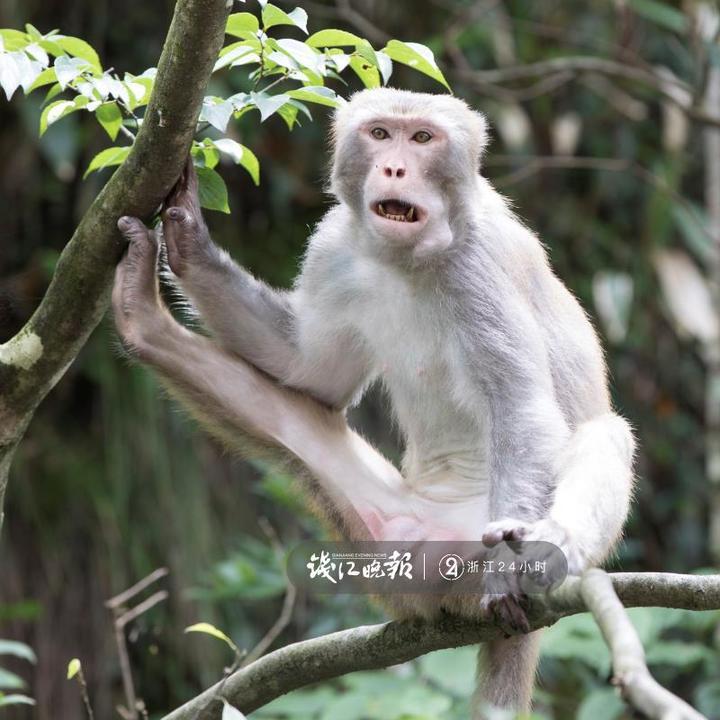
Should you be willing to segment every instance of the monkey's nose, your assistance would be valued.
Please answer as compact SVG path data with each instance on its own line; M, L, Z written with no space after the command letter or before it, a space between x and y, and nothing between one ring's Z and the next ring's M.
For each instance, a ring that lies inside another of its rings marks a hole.
M392 177L403 178L406 171L404 167L399 165L386 165L384 168L384 173L386 177Z

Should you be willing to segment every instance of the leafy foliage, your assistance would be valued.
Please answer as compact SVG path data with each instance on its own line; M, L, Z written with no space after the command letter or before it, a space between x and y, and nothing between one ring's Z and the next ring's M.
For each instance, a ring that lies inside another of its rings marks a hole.
M27 695L17 692L26 688L26 682L18 675L0 667L0 707L14 705L34 705L35 701ZM37 660L34 652L29 646L20 642L0 639L0 655L9 655L26 661L35 664ZM11 693L6 693L9 689Z
M302 40L272 35L279 28L308 35L308 14L301 6L287 12L273 4L260 0L259 15L248 12L233 13L228 19L225 33L232 39L220 52L214 72L242 69L249 90L225 97L209 96L205 97L192 152L199 176L201 205L207 209L230 213L226 185L221 175L214 170L222 154L246 169L256 186L260 181L260 165L253 152L235 139L229 123L257 110L261 123L278 114L291 131L303 116L312 121L311 105L337 107L345 100L328 82L348 87L342 75L350 69L366 87L377 87L390 81L394 62L404 64L449 87L429 48L419 44L390 40L382 50L375 50L368 40L339 29L324 29ZM156 72L152 67L137 75L104 70L96 51L83 39L59 34L56 29L44 35L30 24L24 30L0 29L0 85L9 101L19 87L26 94L47 87L39 129L40 135L64 117L79 111L90 112L114 143L120 136L125 143L102 150L90 161L85 174L121 165L129 153L151 95Z

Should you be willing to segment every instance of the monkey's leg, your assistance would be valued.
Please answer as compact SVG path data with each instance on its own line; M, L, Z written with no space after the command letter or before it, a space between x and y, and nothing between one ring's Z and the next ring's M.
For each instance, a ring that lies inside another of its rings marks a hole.
M207 338L194 333L179 325L162 306L158 292L156 270L158 242L138 219L122 218L118 225L130 242L127 255L118 266L113 294L113 306L119 334L141 360L153 367L199 419L218 436L236 446L243 437L257 444L283 451L284 455L299 461L310 472L337 513L343 517L353 539L373 539L374 535L367 526L366 519L373 524L376 517L407 515L407 493L398 470L348 427L342 414L328 409L307 396L281 386L249 364L221 350Z
M558 482L548 516L538 521L529 523L510 517L491 523L486 529L483 540L489 544L507 540L546 541L560 547L568 561L569 574L580 574L589 566L602 562L611 551L621 534L629 509L633 486L633 467L634 441L630 427L624 419L612 413L607 413L578 426L560 455L558 466Z

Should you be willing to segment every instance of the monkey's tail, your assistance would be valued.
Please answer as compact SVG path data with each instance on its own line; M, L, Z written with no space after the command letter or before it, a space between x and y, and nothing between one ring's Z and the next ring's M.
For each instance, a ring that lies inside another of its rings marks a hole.
M480 646L478 669L478 682L472 703L472 720L488 720L493 710L500 708L518 713L529 713L538 659L541 630L525 635L490 641Z

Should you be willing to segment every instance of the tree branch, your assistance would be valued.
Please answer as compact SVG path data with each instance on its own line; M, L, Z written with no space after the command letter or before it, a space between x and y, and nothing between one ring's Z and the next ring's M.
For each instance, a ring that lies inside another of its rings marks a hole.
M354 671L379 669L407 661L436 650L476 644L501 635L501 630L490 622L466 620L447 615L436 621L408 620L355 628L292 644L270 653L227 678L220 694L216 684L166 716L162 720L220 720L222 709L221 696L245 713L249 713L286 693L312 683L337 677ZM720 609L720 576L696 576L665 573L618 573L607 576L603 572L601 577L610 579L618 598L628 607L661 606L699 610ZM594 574L589 579L570 578L545 598L534 597L528 615L532 630L552 625L563 617L586 611L595 600ZM599 591L606 597L608 590L603 588Z
M223 40L228 6L225 0L178 0L160 59L152 97L130 155L101 191L83 218L61 256L49 288L39 307L22 330L0 348L0 529L2 525L2 505L12 456L36 408L69 366L106 310L114 268L124 248L116 226L117 219L125 214L146 218L158 207L180 174L192 141L206 86Z
M615 591L610 577L601 569L591 569L583 577L581 583L581 594L598 625L611 651L613 668L612 683L620 687L623 698L634 708L650 718L676 718L680 720L703 720L703 716L682 700L661 686L651 675L646 664L644 650L639 637Z

